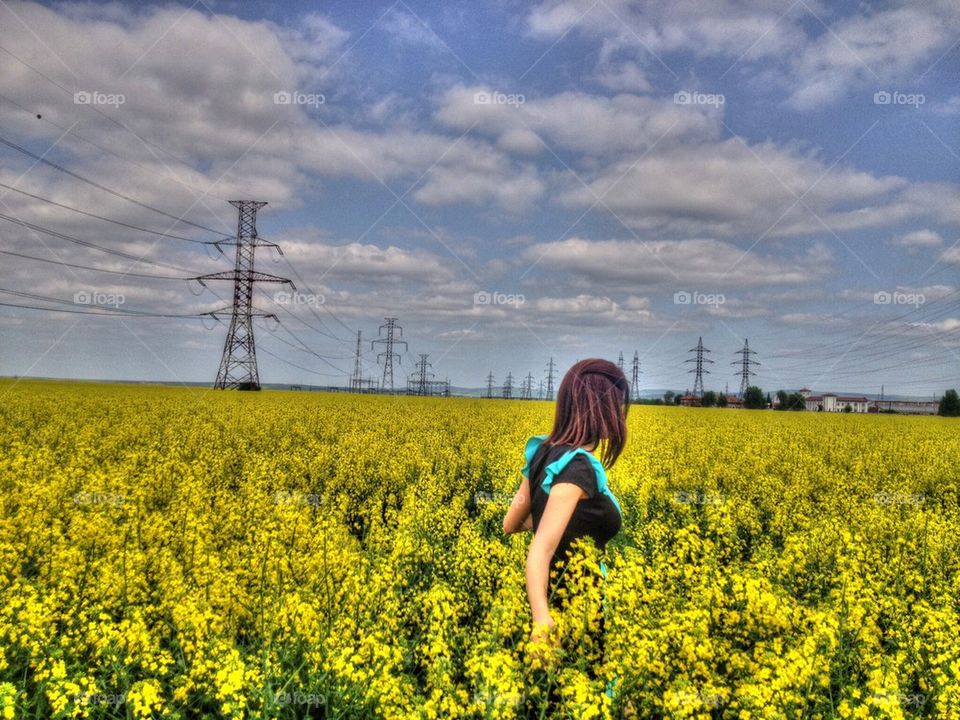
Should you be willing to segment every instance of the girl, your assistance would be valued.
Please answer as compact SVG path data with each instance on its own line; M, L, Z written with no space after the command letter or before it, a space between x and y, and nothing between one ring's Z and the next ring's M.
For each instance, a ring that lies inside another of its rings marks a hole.
M613 466L625 445L630 392L625 374L613 363L599 358L578 361L565 375L558 391L553 429L549 436L533 436L526 444L524 478L504 519L503 528L507 534L529 529L534 532L526 563L526 585L533 618L532 640L540 639L555 624L550 609L558 609L548 587L552 570L561 576L572 542L580 537L591 536L600 550L621 530L620 504L608 487L605 470ZM601 444L600 461L592 454ZM601 571L605 576L605 568L601 562Z

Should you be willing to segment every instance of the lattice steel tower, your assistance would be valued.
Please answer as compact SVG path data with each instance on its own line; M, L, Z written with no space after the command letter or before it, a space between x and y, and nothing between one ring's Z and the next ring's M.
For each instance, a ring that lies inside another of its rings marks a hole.
M486 398L493 398L494 378L492 371L488 373L487 380L487 385Z
M750 368L754 365L760 365L758 361L752 359L751 355L755 355L757 352L749 348L748 340L745 339L745 343L743 348L734 354L741 355L741 359L733 361L731 364L740 366L738 373L741 379L739 394L738 399L742 400L749 385L749 378L755 374Z
M553 358L551 357L548 364L547 371L546 400L552 400L553 398L554 374L555 366Z
M521 389L521 399L532 399L532 388L533 378L532 373L527 372L529 373L522 382Z
M640 373L640 364L638 352L635 350L632 362L631 385L634 402L639 400L638 383L638 377Z
M513 385L512 372L508 372L505 382L503 386L502 395L504 399L511 399L512 397Z
M620 351L619 354L618 358L617 365L621 372L624 370L624 359L622 351Z
M409 385L413 394L420 395L427 395L432 394L432 382L435 375L427 369L433 366L431 363L427 362L428 354L421 353L414 372L410 377Z
M255 282L287 283L295 289L290 279L255 271L255 249L261 246L271 246L282 254L277 244L259 240L256 227L257 211L268 203L260 201L244 201L234 200L229 203L238 209L238 227L236 241L217 242L218 250L220 245L236 245L235 266L233 270L204 275L196 278L201 284L208 280L233 280L234 288L230 323L224 346L223 354L214 387L220 389L260 390L260 386L255 348L255 342L252 317L271 317L276 319L275 315L256 310L251 302Z
M698 397L702 397L704 392L703 381L703 375L710 372L703 367L705 363L713 363L713 361L705 357L705 353L712 352L703 346L702 337L700 337L697 346L688 352L696 352L696 356L685 361L686 362L695 362L695 368L688 371L690 373L695 373L695 380L693 394Z
M397 324L397 317L387 317L384 324L377 330L382 335L383 328L387 329L386 338L382 337L371 341L371 350L378 343L385 344L385 350L377 355L377 359L384 358L384 366L382 384L383 389L394 390L393 363L394 357L399 361L401 356L393 350L395 345L403 345L405 351L408 344L404 341L395 339L394 332L398 331L402 337L402 328Z

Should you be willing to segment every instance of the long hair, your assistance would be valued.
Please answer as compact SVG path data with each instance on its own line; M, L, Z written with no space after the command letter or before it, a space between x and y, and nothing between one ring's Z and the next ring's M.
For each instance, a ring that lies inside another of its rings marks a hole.
M557 394L556 411L553 430L545 441L549 444L568 444L577 447L585 445L603 445L600 458L604 467L608 469L612 467L623 450L627 438L626 419L630 402L630 391L629 384L622 370L615 364L606 360L593 358L582 360L573 365L563 378Z

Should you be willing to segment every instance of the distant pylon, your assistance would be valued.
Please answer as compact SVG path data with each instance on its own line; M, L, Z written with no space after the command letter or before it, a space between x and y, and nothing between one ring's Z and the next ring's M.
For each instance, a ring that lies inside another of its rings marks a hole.
M522 384L521 399L532 399L532 386L533 378L532 373L528 373Z
M749 378L756 374L750 370L752 365L760 365L758 361L752 359L750 355L755 355L756 351L750 350L748 340L745 340L744 347L734 354L742 355L740 359L733 362L731 364L740 366L738 373L741 379L738 399L743 400L746 391L749 385Z
M619 353L617 364L621 372L623 372L624 368L624 360L623 353L621 350Z
M551 356L547 368L547 374L546 395L545 399L549 400L553 400L554 376L555 365L553 359Z
M357 335L354 370L351 379L351 388L355 391L360 390L362 376L361 367L361 331L358 330Z
M296 288L289 279L255 271L255 249L259 246L268 246L280 250L277 244L259 240L256 227L257 211L268 203L260 201L244 201L234 200L229 203L238 209L238 223L237 236L234 241L218 241L215 245L236 245L235 266L233 270L208 274L195 278L202 284L209 280L232 280L234 284L231 318L220 365L214 387L220 389L260 390L260 386L255 348L255 342L252 317L270 317L276 319L275 315L256 310L253 306L252 297L255 282L287 283ZM215 316L225 311L216 311Z
M433 365L427 362L428 354L421 353L415 370L410 379L408 385L412 394L421 395L427 395L432 394L432 390L433 384L432 380L434 376L433 372L428 372L427 368Z
M494 377L492 371L488 373L487 381L487 385L486 398L493 398Z
M371 350L378 343L386 344L385 350L377 355L377 359L384 358L384 367L382 381L382 390L394 390L394 385L393 361L395 357L399 361L401 356L394 351L394 345L403 345L406 351L407 345L405 341L395 339L394 333L397 329L402 337L402 327L396 324L398 319L394 317L386 317L383 325L378 329L378 333L382 334L383 329L387 328L386 336L371 341Z
M640 373L640 363L638 353L635 349L632 362L631 383L631 387L633 391L633 397L634 401L639 401L639 381L638 377Z
M504 399L511 399L512 395L513 385L512 372L508 372L502 391L502 395Z
M688 371L690 373L695 373L695 380L694 384L693 395L698 397L702 397L704 392L703 381L703 374L709 374L709 371L704 369L704 363L713 363L713 361L705 357L705 353L712 352L703 346L702 337L700 337L697 346L688 352L696 352L696 356L685 361L686 362L695 362L695 368Z
M544 387L544 383L543 379L540 379L538 385L538 389L537 398L542 400L543 399Z

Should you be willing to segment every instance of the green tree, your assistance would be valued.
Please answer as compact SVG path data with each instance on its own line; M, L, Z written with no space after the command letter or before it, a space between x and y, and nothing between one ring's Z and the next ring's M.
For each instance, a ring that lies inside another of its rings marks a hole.
M717 407L723 408L727 407L728 403L727 397L725 393L719 393L717 399Z
M790 394L788 400L790 410L797 411L802 411L806 409L806 405L804 397L800 393L796 392Z
M706 391L702 397L701 403L703 407L714 407L717 403L717 393L714 391Z
M853 410L851 405L848 404L844 407L843 412L846 413L851 413Z
M960 416L960 397L955 389L951 389L946 391L940 401L939 405L938 414L942 416L955 417Z
M762 389L756 386L749 386L744 394L743 403L743 407L747 409L763 409L767 407L767 401Z
M783 411L788 410L790 406L790 394L781 389L776 392L777 404L774 409Z
M667 390L663 396L663 403L669 405L673 404L675 394L673 391Z

